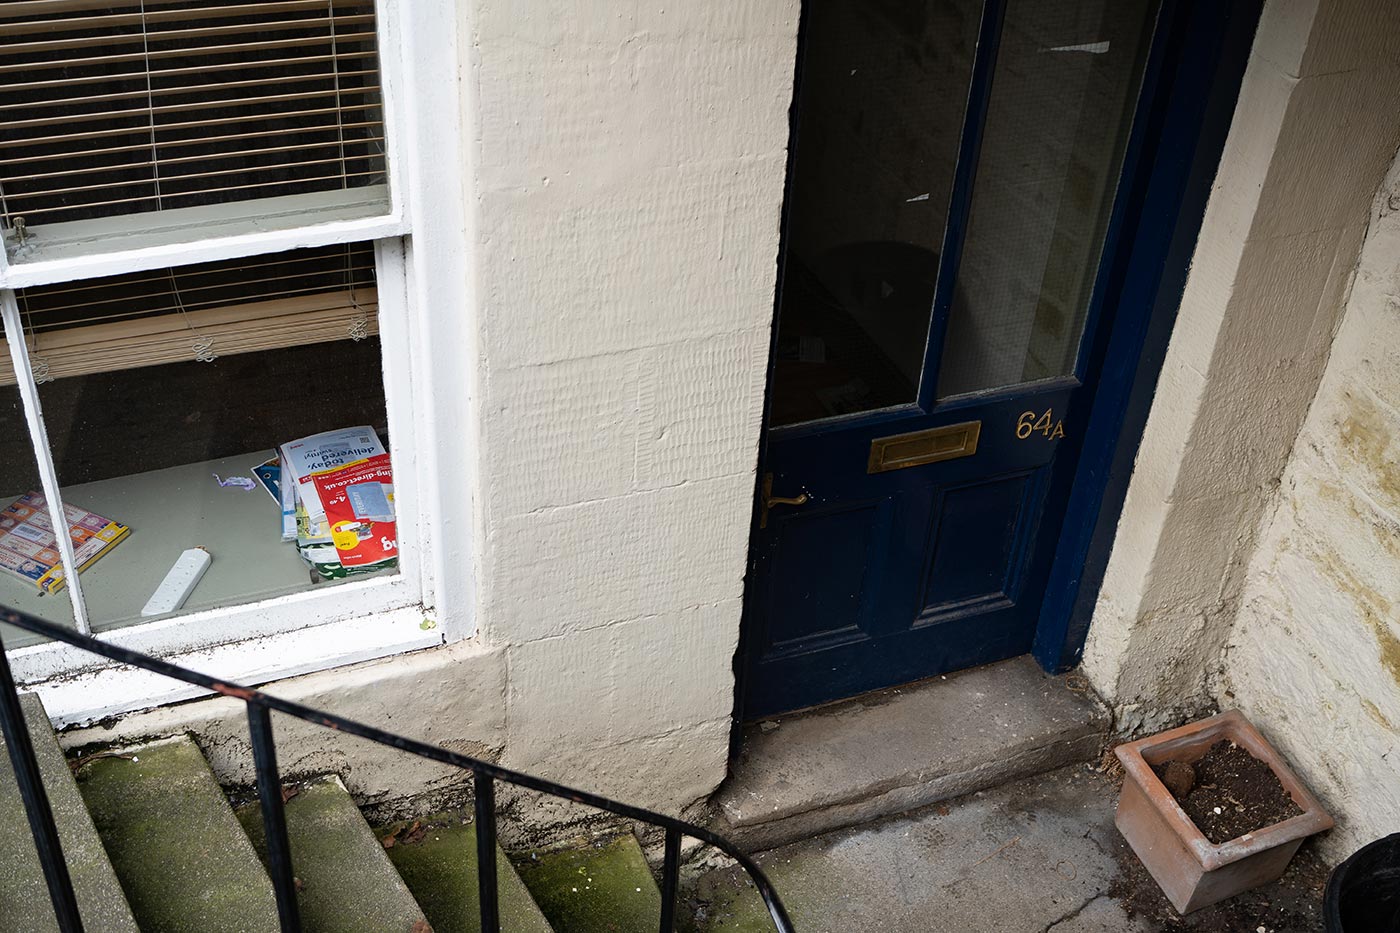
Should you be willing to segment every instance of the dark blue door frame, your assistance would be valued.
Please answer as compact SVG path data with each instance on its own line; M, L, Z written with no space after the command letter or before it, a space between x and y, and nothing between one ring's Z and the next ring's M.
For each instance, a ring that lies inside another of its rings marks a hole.
M1081 454L1073 471L1064 471L1055 494L1065 497L1069 507L1056 539L1055 555L1035 632L1033 655L1047 671L1065 671L1078 663L1142 432L1184 284L1186 272L1229 125L1263 0L1168 0L1164 3L1141 99L1145 102L1134 124L1101 273L1090 308L1091 318L1112 306L1118 312L1080 352L1090 365L1101 367L1100 385L1088 414ZM736 720L744 715L744 659L754 625L746 617L737 662ZM949 228L967 217L953 204ZM952 228L944 249L956 250L960 242ZM990 17L983 29L994 28L1000 16ZM974 86L969 111L977 104L978 86ZM976 145L978 134L969 134L964 145ZM766 453L760 453L759 476L763 476ZM989 0L990 9L1000 11L1002 2Z
M1264 0L1190 0L1167 5L1174 22L1166 56L1170 73L1153 76L1167 89L1147 116L1150 166L1138 174L1143 193L1123 201L1140 204L1118 241L1132 246L1113 268L1109 291L1117 295L1119 314L1107 334L1104 367L1075 475L1033 646L1033 656L1044 669L1055 674L1073 669L1082 658L1092 614L1107 566L1129 482L1178 309L1207 202L1231 122Z

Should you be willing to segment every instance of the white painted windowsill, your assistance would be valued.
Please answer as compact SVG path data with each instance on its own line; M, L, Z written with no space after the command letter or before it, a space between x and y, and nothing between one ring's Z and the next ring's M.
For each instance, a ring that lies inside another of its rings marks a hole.
M165 661L229 682L253 686L326 669L443 645L442 628L420 607L411 607L379 613L162 657ZM25 687L39 695L56 727L86 724L112 716L210 695L208 690L136 668L113 666L65 677L56 677Z

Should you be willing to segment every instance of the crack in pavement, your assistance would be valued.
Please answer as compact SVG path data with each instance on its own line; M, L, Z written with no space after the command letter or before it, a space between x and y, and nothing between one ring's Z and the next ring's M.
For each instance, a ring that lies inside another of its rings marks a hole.
M1061 924L1074 919L1096 901L1109 896L1104 893L1096 893L1080 905L1064 915L1046 925L1039 933L1048 933Z

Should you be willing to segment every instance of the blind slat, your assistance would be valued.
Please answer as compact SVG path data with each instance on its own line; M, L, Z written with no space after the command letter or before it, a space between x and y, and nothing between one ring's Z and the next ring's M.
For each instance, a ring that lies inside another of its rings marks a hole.
M111 13L97 16L45 19L14 11L16 7L23 7L29 4L13 3L0 7L0 37L86 29L110 29L117 26L174 21L211 19L260 14L327 10L327 0L279 0L275 2L229 5L203 9L189 8L141 11L138 6L135 12ZM107 2L95 2L90 6L85 6L81 9L55 12L78 12L115 8L120 5ZM362 7L366 5L364 0L339 0L344 4ZM17 22L4 22L15 17L25 17Z
M222 356L348 339L350 326L364 316L367 334L377 334L377 293L373 288L356 289L353 302L349 291L338 291L147 318L94 325L26 339L31 355L42 359L53 379L193 360L193 341L213 337L215 353ZM6 341L0 339L0 349L5 365L0 370L0 386L15 383Z
M177 157L162 157L159 163L150 160L125 163L120 165L66 170L53 172L10 176L13 181L39 180L49 178L70 178L76 175L100 172L136 171L156 167L211 161L207 153L195 156ZM217 159L236 158L293 152L314 149L323 150L335 145L334 140L296 145L278 145L219 154ZM355 136L353 142L358 145L363 145L384 142L383 137ZM370 158L379 156L356 156L347 154L346 159ZM145 146L137 149L150 149ZM297 164L310 164L304 161ZM134 183L129 179L126 184Z
M347 51L334 54L299 56L288 58L260 60L255 62L241 61L210 63L177 68L165 68L151 74L153 80L161 78L199 76L236 71L257 70L302 65L318 65L323 68L317 75L323 78L332 76L335 72L346 73L338 67L340 61L361 62L374 57L371 52ZM31 92L121 81L140 81L144 85L146 73L143 69L119 74L103 74L80 76L65 76L60 78L0 85L0 95L8 96L22 92ZM258 83L270 83L273 79L263 78Z
M245 107L290 101L370 95L379 93L381 89L376 85L323 90L199 102L191 104L162 105L88 114L66 114L40 118L8 121L4 127L7 132L33 127L69 125L78 123L138 118L225 108ZM276 111L251 117L255 118L274 119L280 117ZM156 122L156 130L168 125ZM174 127L180 124L167 124Z
M0 65L0 73L30 72L36 69L67 68L108 65L121 62L142 62L194 57L196 50L199 55L216 54L231 54L326 45L374 40L373 32L333 36L327 35L239 43L202 47L198 49L156 50L74 59L62 59ZM157 68L152 75L161 74Z
M175 131L258 122L293 120L340 113L342 108L331 106L281 113L245 115L162 124L156 124L153 129L157 135ZM0 141L0 149L11 149L65 142L79 142L89 140L125 136L152 132L152 126L140 125L14 140ZM190 143L203 141L207 136L190 139L171 141L177 143ZM283 129L283 133L295 133L296 129Z
M71 330L78 327L87 327L127 320L179 313L182 305L170 302L170 304L150 306L139 311L96 313L86 318L72 318L64 321L62 327L50 328L38 325L32 331L37 337L47 333ZM201 291L218 290L227 292L227 285L198 288L185 288L180 291L182 302L186 302L186 314L189 310L188 305L196 304ZM327 289L323 286L309 286L301 288L279 289L279 300L303 295L324 293ZM76 305L47 309L49 313L61 311L73 311L90 306ZM275 280L253 280L245 284L251 285L266 284ZM358 299L363 299L362 288L356 288L354 293ZM351 271L365 271L360 269Z
M162 191L159 195L153 192L148 195L136 196L83 204L82 207L125 205L153 202L182 201L212 194L255 191L268 188L304 186L309 182L383 177L381 171L365 172L338 172L314 177L288 180L271 180L252 182L241 185L207 188L186 192ZM11 211L16 215L25 216L27 220L34 215L34 211Z
M189 39L220 38L244 33L312 29L321 29L343 25L361 25L374 22L374 15L356 14L320 19L296 19L271 22L256 22L184 29L156 30L128 33L111 33L51 40L42 40L11 44L0 44L0 56L68 51L100 47L111 47L134 44L143 47L149 43ZM184 48L159 50L162 57L178 56L187 57L195 56L218 47L193 45ZM144 50L140 56L155 58L158 53L153 50L148 53ZM332 36L328 33L324 38L329 41ZM0 37L5 35L4 30L0 30Z
M200 275L237 276L237 281L245 286L251 282L287 282L304 280L306 276L324 272L329 268L338 273L345 270L370 273L364 281L372 281L375 267L371 247L366 243L347 247L323 248L265 255L176 270L165 269L125 275L116 278L92 279L59 285L51 285L19 293L25 304L26 320L44 329L44 316L56 311L78 306L91 307L102 301L109 303L123 299L112 296L115 292L154 283L169 284L173 273L184 294L196 286L191 282ZM56 297L78 296L101 291L105 296L98 300L85 299L68 305L54 303ZM31 301L42 305L37 317L31 307ZM231 303L231 299L215 302L222 304Z
M225 142L237 142L250 139L285 138L290 135L286 129L276 129L186 141L169 141L159 144L162 150L191 146L210 146ZM337 130L382 127L376 120L354 123L346 123L310 128L298 128L294 135L302 137L327 133L335 134ZM142 143L94 150L84 150L80 155L99 156L136 151L150 151L151 146L148 140ZM59 153L40 156L25 156L14 161L25 164L72 160L76 153ZM213 160L225 157L223 153L212 152L206 157ZM355 140L370 141L376 137L356 136ZM332 144L327 142L300 148L314 148ZM114 170L122 169L121 164L108 167ZM167 158L161 157L161 165ZM190 159L200 158L193 155ZM139 163L149 165L156 163Z
M170 88L154 88L94 95L62 98L61 102L66 106L77 106L125 100L142 100L152 97L158 98L182 95L191 95L209 91L224 91L268 86L267 79L248 79L239 81L215 82L199 85L183 85ZM4 96L6 88L0 88L0 111L33 109L54 105L59 100L6 102ZM294 75L280 76L277 81L281 85L329 81L332 77L320 72L307 75ZM377 75L377 71L370 69L337 69L336 74L342 79ZM359 85L350 85L342 91L354 91ZM126 114L132 111L119 111Z
M31 199L118 188L127 188L137 185L159 183L163 185L197 181L213 178L248 174L248 168L231 169L180 174L163 174L153 181L138 179L50 189L33 193L11 192L7 194L7 201L22 201L27 198ZM379 159L379 154L366 154L310 160L258 166L259 171L285 170L308 166L330 165ZM180 192L164 192L165 196L179 196ZM201 187L200 191L213 190Z

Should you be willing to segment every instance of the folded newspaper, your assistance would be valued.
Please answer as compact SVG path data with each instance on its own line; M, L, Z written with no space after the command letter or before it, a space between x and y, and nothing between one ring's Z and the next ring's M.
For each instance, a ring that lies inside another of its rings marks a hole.
M282 445L280 449L282 496L293 493L298 551L320 576L330 579L392 567L397 564L397 544L391 467L388 457L375 431L368 425L325 432Z

